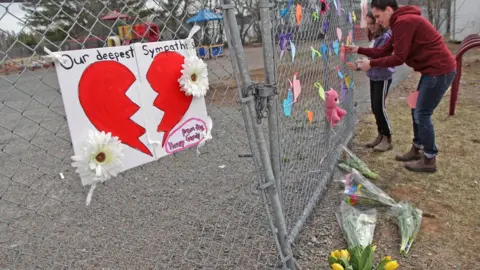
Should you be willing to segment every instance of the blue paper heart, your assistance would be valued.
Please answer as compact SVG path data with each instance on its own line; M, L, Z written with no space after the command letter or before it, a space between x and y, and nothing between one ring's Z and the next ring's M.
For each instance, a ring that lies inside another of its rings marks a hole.
M293 105L293 95L291 90L289 89L288 91L287 98L283 100L283 107L285 116L289 117L290 115L291 117L291 113Z
M327 56L327 47L325 43L322 43L321 47L321 51L323 56Z
M333 43L333 46L332 44L335 53L338 57L339 54L339 46L340 46L338 41L336 39Z

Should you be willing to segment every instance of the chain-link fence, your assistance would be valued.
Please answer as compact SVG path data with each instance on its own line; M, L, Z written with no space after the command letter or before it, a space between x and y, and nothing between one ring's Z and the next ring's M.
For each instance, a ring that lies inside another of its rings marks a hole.
M303 13L300 26L296 25L295 4L285 17L280 15L289 2L248 1L244 0L148 1L119 0L111 1L46 0L21 3L0 3L0 268L13 269L258 269L295 268L290 242L294 240L325 188L336 161L339 147L351 138L354 125L353 87L342 93L337 65L344 76L354 77L339 59L332 43L337 37L337 27L342 30L344 39L354 27L349 17L356 1L342 0L340 15L332 1L326 1L330 9L323 14L312 15L318 9L319 1L300 1ZM194 148L127 171L97 187L91 206L85 207L86 190L71 165L73 150L54 64L44 60L44 46L54 51L102 47L119 43L147 42L185 38L194 24L186 21L203 10L224 17L220 20L197 22L203 30L195 36L195 44L208 65L210 89L206 97L207 110L214 123L211 140L201 149L202 154L198 157ZM338 93L347 115L337 127L331 128L324 115L325 103L319 96L316 81L327 91L333 87ZM296 71L301 82L302 91L288 118L283 114L283 101ZM293 61L290 44L280 44L288 33L297 51ZM327 45L327 53L312 59L312 48L320 52L322 44ZM3 26L14 23L17 27L15 35ZM262 42L264 47L243 46L246 42ZM309 123L306 111L314 113ZM262 86L251 81L266 81ZM365 83L355 80L356 87Z
M278 157L280 170L279 175L284 210L290 241L294 241L327 186L338 158L341 146L349 141L353 135L355 116L355 104L353 92L360 88L365 88L365 80L357 81L352 71L347 69L342 56L341 47L347 39L358 44L357 38L363 38L358 32L360 13L356 1L346 0L342 1L298 1L285 16L283 13L289 2L279 2L272 10L276 40L275 53L276 70L275 75L278 86L280 102L277 111L278 138L271 138L270 144L276 144L281 150ZM346 117L333 128L325 115L326 103L319 93L320 86L322 93L334 88L341 102L337 105L346 111ZM295 75L301 81L301 92L290 113L285 111L283 105L288 99L288 89L295 91L291 84ZM344 61L354 61L349 54ZM297 10L301 8L301 21Z

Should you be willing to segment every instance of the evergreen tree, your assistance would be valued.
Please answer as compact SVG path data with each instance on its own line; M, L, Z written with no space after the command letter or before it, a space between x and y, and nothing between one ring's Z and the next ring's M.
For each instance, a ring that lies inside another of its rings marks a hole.
M100 21L100 18L109 12L115 10L123 14L127 14L134 18L145 16L154 11L146 8L145 4L148 0L88 0L84 1L68 0L40 0L24 2L21 7L26 13L26 24L36 31L43 33L47 31L51 33L62 31L67 35L73 38L84 36L91 34L99 37L106 33L108 34L113 26L111 22ZM54 36L63 36L58 34Z

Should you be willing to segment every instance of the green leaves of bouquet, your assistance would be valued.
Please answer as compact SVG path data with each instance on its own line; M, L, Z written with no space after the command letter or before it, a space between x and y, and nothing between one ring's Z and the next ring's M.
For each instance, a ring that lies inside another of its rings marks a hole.
M398 262L394 260L389 256L384 257L375 267L373 259L376 246L370 245L364 248L359 246L348 250L338 250L332 251L329 257L328 256L328 261L332 269L333 270L396 270L399 266Z

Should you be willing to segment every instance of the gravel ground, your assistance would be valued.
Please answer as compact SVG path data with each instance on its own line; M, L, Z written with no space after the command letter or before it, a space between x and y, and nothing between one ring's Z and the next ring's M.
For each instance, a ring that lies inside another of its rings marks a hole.
M188 269L263 269L276 267L276 250L270 233L264 205L252 189L256 174L252 159L239 157L250 152L240 107L224 89L214 91L218 100L209 99L208 111L214 122L213 139L202 150L203 154L198 158L194 148L128 171L98 187L95 191L91 206L85 207L86 188L82 187L80 180L70 165L73 154L62 101L55 72L51 70L39 70L18 75L2 76L0 80L0 98L4 104L0 110L0 269ZM225 64L218 64L226 72Z

